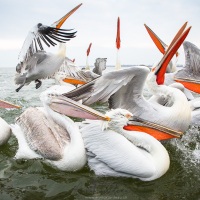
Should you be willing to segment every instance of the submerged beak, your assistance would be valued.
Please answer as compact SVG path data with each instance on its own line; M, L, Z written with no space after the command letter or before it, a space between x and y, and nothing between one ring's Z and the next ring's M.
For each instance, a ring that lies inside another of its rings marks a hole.
M109 121L110 119L110 118L99 112L89 107L77 102L62 95L58 96L52 97L51 101L50 106L51 109L57 112L68 116L82 118L87 119L100 120L104 120Z
M190 27L184 31L186 25L185 24L187 23L185 23L178 32L172 41L168 48L163 57L156 68L155 72L154 72L157 77L157 79L156 80L158 85L163 84L164 82L164 76L168 65L170 61L187 36L191 28L192 27Z
M85 84L87 83L87 82L80 79L68 77L66 78L64 78L63 81L64 82L72 84L77 84L75 85L82 84L80 85Z
M160 125L150 122L134 116L130 119L129 120L128 125L123 127L125 130L134 131L144 132L149 134L158 140L165 140L173 138L182 138L180 137L184 134L182 132L176 131Z
M12 104L8 102L1 100L0 101L0 108L18 108L16 109L22 108L20 106Z
M167 47L167 45L153 32L145 23L144 25L151 38L161 53L164 54Z
M82 5L82 3L80 4L74 8L60 19L58 21L54 22L52 26L58 28L60 28L67 19Z

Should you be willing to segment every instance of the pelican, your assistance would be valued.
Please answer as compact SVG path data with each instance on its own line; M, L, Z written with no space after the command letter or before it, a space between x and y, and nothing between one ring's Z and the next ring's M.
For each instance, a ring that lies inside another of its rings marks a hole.
M188 89L194 92L199 93L200 93L200 82L199 84L200 69L199 64L200 66L200 51L198 47L190 42L186 41L183 44L185 56L185 66L174 75L174 80L182 84Z
M37 108L33 108L31 107L24 111L16 120L16 124L12 126L12 131L18 141L18 148L17 152L15 156L16 159L28 159L41 158L47 163L56 168L60 170L67 171L73 171L80 170L86 163L86 154L83 141L78 126L68 117L61 114L65 109L65 101L56 97L60 94L60 90L55 87L48 89L41 94L40 98L43 103L43 107ZM63 111L59 113L54 111L50 106L54 106L54 109L58 109Z
M58 83L61 85L65 85L65 83L71 83L69 84L79 85L84 84L101 76L103 72L106 68L106 64L107 58L97 58L94 64L95 67L94 68L91 72L91 70L79 69L70 59L66 58L62 66L59 70L59 71L55 73L54 77L57 83Z
M162 144L152 136L142 132L124 130L124 126L128 126L130 119L134 116L129 111L119 108L109 111L104 115L98 112L93 109L60 95L55 99L51 99L51 109L62 114L70 116L91 119L78 123L87 153L87 158L89 166L95 173L96 175L103 176L117 176L138 178L144 181L150 181L158 178L165 174L169 167L170 162L168 153ZM65 109L61 109L56 105L61 102L65 102Z
M78 88L63 95L76 101L82 99L83 104L90 105L95 102L109 102L109 108L121 108L129 110L134 116L133 125L133 130L137 130L151 132L158 139L168 139L174 137L179 137L188 129L191 119L191 109L186 97L181 91L176 88L170 87L163 85L166 68L169 62L184 40L189 32L191 27L189 27L186 31L178 32L168 49L161 60L157 67L150 72L148 67L142 66L136 66L122 70L107 73L96 79ZM147 78L148 87L154 95L150 100L146 100L143 95L143 88ZM146 127L144 130L144 124Z
M60 29L60 28L67 18L77 10L82 4L80 4L73 9L59 20L55 22L52 26L46 26L40 23L33 27L26 38L19 56L19 63L16 68L17 72L15 78L15 83L20 86L16 89L17 93L25 84L29 84L32 80L36 82L36 89L40 87L41 83L40 79L46 78L54 74L60 67L64 60L66 53L66 47L64 43L75 37L76 32L70 32L73 30ZM48 53L44 50L41 40L49 47L51 46L55 46L57 41L60 43L58 52L56 54Z
M168 46L153 32L145 23L144 25L147 31L152 39L154 43L162 54L165 54L165 51L166 53ZM172 73L177 71L176 65L178 60L179 53L177 51L176 54L176 61L173 63L171 59L167 67L166 72L167 73ZM184 29L187 25L187 21L183 26L182 28Z
M191 124L194 125L200 125L200 98L195 98L191 92L192 91L200 94L199 79L200 72L199 67L200 63L199 62L200 52L199 48L190 42L186 41L184 43L183 41L183 45L185 56L185 65L183 69L177 69L172 63L172 61L170 66L168 65L169 70L168 72L170 73L165 74L165 79L164 84L169 86L178 88L179 89L185 94L189 102L191 109L192 113L191 114ZM164 53L167 48L167 45L149 28L146 24L145 26L149 34L156 45L161 52ZM182 26L185 27L187 23L187 22ZM176 55L179 55L177 51Z
M184 85L184 87L191 91L199 94L200 92L200 86L199 82L200 70L199 66L200 64L200 51L198 47L190 42L186 41L183 44L185 55L185 66L174 75L174 80L180 84L180 83ZM193 99L191 98L189 102L191 107L192 113L192 119L191 124L198 125L200 125L200 98L198 97L193 97Z
M0 117L0 146L6 143L9 139L11 135L11 129L9 125L5 120ZM1 100L0 101L0 108L21 108L18 106L5 101Z
M186 41L182 43L184 44L183 45L185 56L185 66L181 69L171 73L165 74L165 82L164 80L165 85L169 85L170 87L174 87L181 90L186 96L189 102L191 109L191 125L200 125L200 99L199 97L195 97L191 92L192 91L193 92L200 93L199 80L200 71L199 68L200 62L199 64L200 51L198 47L190 42Z

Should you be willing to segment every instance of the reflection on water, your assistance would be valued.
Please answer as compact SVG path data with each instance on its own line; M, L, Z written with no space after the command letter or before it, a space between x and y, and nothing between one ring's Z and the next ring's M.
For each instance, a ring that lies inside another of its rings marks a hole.
M163 144L169 152L171 162L169 171L162 178L149 182L143 182L139 180L130 178L97 177L86 165L80 172L64 172L54 169L42 162L42 160L15 160L14 157L18 145L16 140L13 136L6 145L0 147L0 199L32 199L36 200L47 199L135 199L146 199L150 200L161 199L200 199L200 172L199 168L200 160L200 128L192 126L180 140L165 141ZM13 82L14 73L14 69L4 69L0 68L0 87L1 89L0 98L22 106L21 110L1 110L0 115L9 123L14 123L15 118L21 114L27 107L34 106L41 106L39 99L39 94L55 82L51 80L43 81L43 85L36 91L34 83L24 87L19 93L15 92L16 87ZM107 109L106 105L95 104L93 107L102 112Z

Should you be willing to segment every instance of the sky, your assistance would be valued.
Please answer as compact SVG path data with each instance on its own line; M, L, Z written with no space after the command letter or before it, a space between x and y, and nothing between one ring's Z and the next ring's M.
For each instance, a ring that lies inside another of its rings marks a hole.
M169 44L181 26L188 20L188 27L193 26L186 40L200 47L200 0L142 0L138 1L128 0L52 0L0 0L0 6L1 10L0 15L0 67L16 67L20 50L27 35L29 30L39 22L48 25L52 24L63 16L78 4L84 3L64 24L62 28L68 29L72 28L77 31L76 37L67 43L67 49L66 56L74 60L78 66L82 66L86 65L86 52L90 43L92 43L90 54L88 58L89 65L93 65L97 57L107 58L107 65L115 65L116 61L116 45L115 45L117 25L117 18L120 17L121 29L121 47L119 51L120 61L122 65L140 64L151 65L161 59L162 55L156 47L144 27L144 23L148 25L166 44ZM179 50L180 54L178 64L184 64L185 61L183 47L181 46ZM57 48L57 46L52 49L45 48L45 50L54 52Z

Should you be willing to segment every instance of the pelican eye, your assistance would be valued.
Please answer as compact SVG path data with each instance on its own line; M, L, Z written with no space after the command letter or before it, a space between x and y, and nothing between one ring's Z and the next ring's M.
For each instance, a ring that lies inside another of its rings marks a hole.
M127 114L124 116L128 119L132 117L132 115L131 114Z

